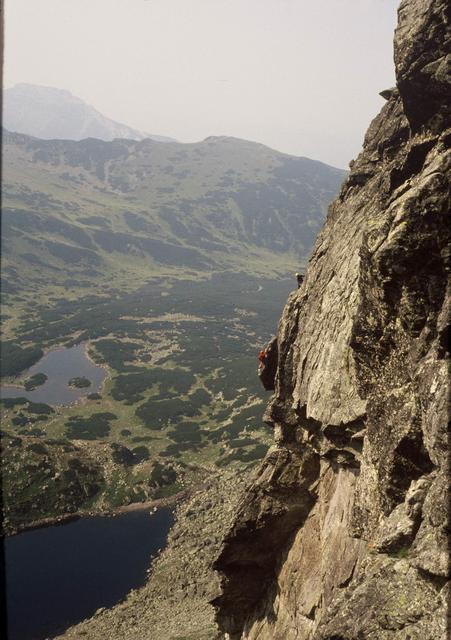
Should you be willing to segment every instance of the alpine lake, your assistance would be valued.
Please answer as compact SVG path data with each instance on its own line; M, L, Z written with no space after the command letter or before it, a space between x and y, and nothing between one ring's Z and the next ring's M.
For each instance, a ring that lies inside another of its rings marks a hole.
M87 517L61 525L31 530L6 538L4 543L8 640L41 640L60 632L94 613L98 608L111 606L125 597L129 591L143 585L151 559L164 547L173 519L171 510L164 507L151 515L146 509L108 517ZM94 363L87 354L87 342L70 347L51 350L26 372L25 378L29 379L38 374L45 374L46 381L31 391L15 385L2 386L1 393L2 398L23 397L30 401L62 406L68 406L92 393L100 391L107 375L106 369ZM74 379L87 379L91 384L78 388L68 383Z
M99 608L110 607L126 597L128 592L143 585L152 559L165 546L167 536L173 522L172 510L162 507L151 515L147 510L132 511L112 517L87 517L61 525L27 531L5 539L4 547L6 566L6 599L8 640L43 640L62 632L67 628L94 614Z
M33 402L64 406L70 405L91 393L99 392L107 376L106 369L94 363L87 354L87 343L83 342L68 348L59 348L50 351L26 372L25 377L29 379L38 374L43 374L47 377L44 383L29 391L15 385L8 385L2 386L0 393L1 398L23 397ZM77 387L68 383L75 379L90 381L85 387Z

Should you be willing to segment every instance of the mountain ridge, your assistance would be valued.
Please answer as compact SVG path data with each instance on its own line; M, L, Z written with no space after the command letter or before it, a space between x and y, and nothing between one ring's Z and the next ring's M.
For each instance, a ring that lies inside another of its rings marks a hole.
M345 172L319 162L282 154L262 145L228 137L214 137L199 143L163 143L147 139L140 141L118 139L108 142L90 138L81 141L45 140L4 130L3 215L4 276L6 285L19 290L40 279L63 285L67 279L79 278L81 287L86 287L98 278L104 282L123 269L122 281L139 276L142 281L152 273L156 274L180 268L196 271L232 269L265 271L295 268L306 256L323 219L328 202L338 190ZM35 273L34 265L40 265L40 274Z
M90 137L101 139L108 141L117 138L127 138L139 140L149 138L162 142L175 142L174 138L150 134L111 119L67 90L51 87L26 83L19 83L3 91L3 125L6 129L44 139L68 139L79 140Z

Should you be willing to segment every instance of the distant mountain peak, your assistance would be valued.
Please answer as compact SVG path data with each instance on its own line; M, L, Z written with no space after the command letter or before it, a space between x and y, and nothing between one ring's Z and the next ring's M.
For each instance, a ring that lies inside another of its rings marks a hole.
M105 116L96 109L66 89L23 83L19 83L4 91L3 126L8 130L44 139L58 139L79 140L90 137L108 141L118 138L141 140L148 138L161 142L175 142L172 138L147 133L115 121Z
M78 102L83 102L82 100L73 94L69 90L61 88L53 87L45 85L37 85L30 83L20 82L5 90L8 91L20 91L27 94L31 93L36 94L55 94L63 95L69 97Z

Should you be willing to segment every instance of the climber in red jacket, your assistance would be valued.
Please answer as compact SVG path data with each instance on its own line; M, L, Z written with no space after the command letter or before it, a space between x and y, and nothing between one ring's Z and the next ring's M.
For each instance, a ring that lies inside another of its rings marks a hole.
M278 364L278 351L277 338L275 337L271 339L259 353L258 357L259 363L257 374L265 390L270 391L270 390L274 391L275 387L275 380Z

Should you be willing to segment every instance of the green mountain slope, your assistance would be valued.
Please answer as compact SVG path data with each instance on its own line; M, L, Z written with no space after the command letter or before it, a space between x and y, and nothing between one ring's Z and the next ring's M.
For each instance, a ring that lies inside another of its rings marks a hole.
M336 194L344 172L318 162L284 155L258 144L230 138L211 138L196 144L121 140L46 141L5 131L3 152L2 315L3 340L0 363L3 382L17 385L17 397L0 400L2 414L4 527L10 533L36 522L73 513L102 512L123 505L171 495L197 485L217 470L234 465L244 470L262 458L271 440L262 416L265 393L256 374L258 352L273 334L283 303L297 281L286 273L305 261L330 199ZM107 378L100 392L67 406L30 402L21 397L30 374L25 370L46 352L84 342L91 358L107 368Z
M262 145L233 138L211 138L196 144L162 143L149 140L137 141L119 139L111 142L89 139L80 141L44 140L4 131L3 157L3 293L20 293L39 290L43 294L59 286L66 288L108 287L113 280L116 288L130 289L131 284L138 286L153 275L184 273L183 275L224 269L276 275L297 266L307 255L323 220L328 203L336 194L344 175L343 171L312 160L281 154Z

